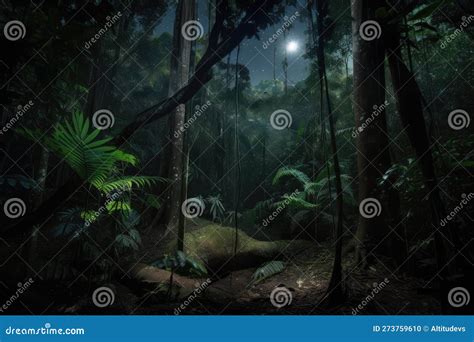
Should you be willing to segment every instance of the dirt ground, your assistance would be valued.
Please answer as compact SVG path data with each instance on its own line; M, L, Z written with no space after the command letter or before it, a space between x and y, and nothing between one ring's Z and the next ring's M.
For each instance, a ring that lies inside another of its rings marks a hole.
M331 272L333 257L332 248L328 245L310 245L306 248L291 255L284 253L277 259L285 262L286 266L282 272L274 275L256 284L252 284L252 276L259 264L255 266L219 274L209 273L210 283L196 298L191 294L183 297L172 299L154 291L150 286L144 287L137 283L132 284L122 277L114 277L105 282L92 282L85 277L77 278L73 285L68 280L56 281L37 281L25 295L11 309L8 313L61 314L174 314L190 315L195 314L304 314L440 314L440 306L433 293L422 289L426 281L398 273L394 275L379 259L366 270L355 268L351 254L345 256L343 267L345 297L343 305L328 307L324 300ZM143 246L136 257L137 261L147 264L158 257L166 240L158 232L150 231L143 240ZM114 290L115 298L113 304L103 308L96 307L91 300L91 293L99 286L107 286ZM274 306L270 300L271 294L277 288L287 288L290 299L281 307ZM201 225L195 225L196 230ZM22 305L22 299L26 305Z
M269 278L255 285L250 285L252 275L257 268L252 268L233 272L221 279L215 279L206 290L205 294L191 302L180 314L348 314L434 314L439 313L439 303L430 295L419 293L423 282L410 277L396 278L381 265L374 265L368 271L354 270L349 273L351 266L349 261L344 267L346 279L345 288L349 300L344 305L328 308L323 301L329 280L332 263L332 254L326 249L317 248L310 250L306 250L296 258L287 262L287 266L284 271ZM142 305L132 308L130 313L137 314L153 314L168 313L180 306L180 302L163 305L152 305L149 300L144 300ZM270 295L276 287L284 287L290 289L292 300L288 305L280 308L273 306L270 300ZM374 290L382 280L387 284L375 294ZM352 311L364 302L363 309Z

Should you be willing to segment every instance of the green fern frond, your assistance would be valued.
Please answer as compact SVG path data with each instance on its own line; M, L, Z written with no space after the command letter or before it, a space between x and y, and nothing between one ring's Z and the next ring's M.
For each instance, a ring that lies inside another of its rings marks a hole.
M274 185L278 182L284 177L290 176L295 178L301 183L304 185L310 182L310 178L303 172L293 168L284 167L279 169L274 177L273 182Z
M315 182L310 182L304 185L304 192L308 194L309 196L313 196L317 194L321 189L321 185Z
M46 140L46 144L63 158L80 177L97 187L103 182L110 173L114 165L117 160L118 150L113 146L108 145L112 138L96 139L100 131L96 129L89 130L90 126L89 120L84 118L83 113L76 112L73 116L71 122L67 121L63 124L58 124L55 129L51 137Z
M282 272L286 267L285 263L281 261L271 261L266 263L262 266L256 270L252 276L252 284L256 284L272 276Z
M288 197L282 197L285 198L281 201L275 203L276 208L277 207L281 206L282 207L287 207L297 209L312 209L316 208L320 206L319 204L314 204L307 201L304 198L291 196L286 196Z
M138 188L142 188L147 186L151 186L157 183L157 182L164 181L164 179L160 177L148 176L126 176L106 182L100 183L98 187L99 190L105 193L111 192L115 190L122 190L120 191L132 189L133 187Z
M106 204L106 207L109 213L111 213L115 211L119 211L126 212L130 211L132 209L130 203L125 201L111 201Z
M92 210L81 211L80 216L81 218L86 221L93 222L96 220L96 211Z
M355 127L346 127L348 128L344 128L336 130L335 135L336 133L336 136L347 134L352 134L353 130L354 132Z
M124 152L120 150L113 151L114 157L117 161L120 161L128 163L132 165L133 166L137 166L138 162L138 160L134 155Z
M137 158L133 155L120 150L110 144L111 138L98 139L100 130L91 127L89 119L79 112L75 112L71 119L56 125L55 129L52 135L44 140L47 146L65 160L68 165L84 180L88 182L101 191L107 192L128 186L130 188L134 186L139 187L152 184L159 179L152 177L128 177L121 179L110 181L108 179L113 171L116 170L116 163L123 162L136 166L138 162ZM26 131L22 133L28 136L32 137L32 132Z

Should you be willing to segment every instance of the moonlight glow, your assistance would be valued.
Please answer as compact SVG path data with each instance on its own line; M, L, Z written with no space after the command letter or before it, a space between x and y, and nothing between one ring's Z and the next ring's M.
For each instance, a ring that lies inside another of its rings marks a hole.
M295 41L291 41L287 44L286 48L288 52L296 52L298 49L298 43Z

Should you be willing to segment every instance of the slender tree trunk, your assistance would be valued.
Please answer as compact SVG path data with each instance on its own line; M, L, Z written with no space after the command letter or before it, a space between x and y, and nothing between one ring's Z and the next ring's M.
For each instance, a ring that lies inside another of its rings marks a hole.
M284 58L283 62L284 80L284 92L286 96L288 89L288 60L287 41L287 34L285 29L284 31Z
M274 89L273 94L275 94L276 77L276 46L274 46L273 49L273 73Z
M185 86L181 88L171 96L137 114L135 120L126 126L114 140L114 144L122 144L141 127L157 120L173 112L177 103L185 103L191 98L212 78L211 71L212 67L233 50L245 37L253 35L258 31L258 26L253 24L267 18L267 12L272 10L282 0L268 0L251 4L245 15L236 28L223 41L219 42L218 38L222 36L224 19L228 17L227 12L221 11L211 32L211 38L215 37L196 67L196 71ZM46 201L42 203L41 207L31 213L26 215L17 223L8 227L2 231L2 236L13 236L29 231L34 224L49 219L56 209L75 194L80 188L83 181L75 175L64 184ZM227 1L221 1L226 5Z
M326 73L325 56L324 38L323 34L324 30L324 20L327 14L327 4L325 0L317 0L315 4L317 12L317 48L318 66L320 82L320 87L324 92L327 108L327 116L329 124L331 150L335 176L336 194L336 211L335 234L336 243L335 248L335 255L331 278L327 289L328 301L331 305L342 302L344 298L342 271L342 253L343 197L340 166L337 151L337 144L335 134L335 127L329 92L327 77ZM321 111L322 109L323 98L321 98Z
M186 108L185 104L179 104L175 109L173 115L169 117L171 154L169 165L168 178L170 181L168 200L168 207L166 223L168 233L173 233L172 237L179 236L179 221L181 214L181 205L183 201L182 194L183 168L184 156L183 152L184 148L184 134L176 134L184 125L186 113ZM192 42L184 37L181 33L181 29L184 23L195 19L195 0L180 0L177 6L174 28L173 49L171 60L170 85L169 90L170 96L185 85L188 81L191 58Z
M222 173L223 175L219 184L221 189L230 189L231 187L230 181L231 173L226 173L226 166L231 164L231 160L232 144L231 140L232 132L229 128L231 121L229 109L226 105L226 108L222 112L222 129L220 143L222 147ZM226 89L230 89L231 83L231 53L229 53L226 62ZM224 202L232 203L233 199L231 191L227 191L229 192L224 192L223 198Z
M261 174L262 194L262 198L263 200L266 196L264 195L266 194L263 187L263 184L265 180L266 176L266 141L267 133L265 129L264 127L263 139L262 146L262 167Z

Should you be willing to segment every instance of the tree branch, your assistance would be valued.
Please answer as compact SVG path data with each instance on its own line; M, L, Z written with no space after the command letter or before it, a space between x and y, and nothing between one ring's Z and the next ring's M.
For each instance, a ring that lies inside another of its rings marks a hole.
M194 96L212 77L211 71L212 67L228 54L247 37L252 37L258 32L259 28L269 21L268 14L274 6L279 4L283 0L271 0L257 1L249 8L237 27L232 31L228 37L224 36L225 30L224 24L227 12L226 0L219 0L219 9L225 9L225 13L219 13L218 19L212 29L210 43L203 56L196 67L196 71L187 84L170 97L138 114L133 122L126 126L114 140L116 144L121 144L143 126L169 114L180 104L184 104ZM56 209L62 205L79 191L85 181L80 179L76 176L71 178L63 185L47 200L40 205L38 209L27 215L18 223L10 226L2 232L2 236L6 237L29 232L34 225L43 224L52 217Z

